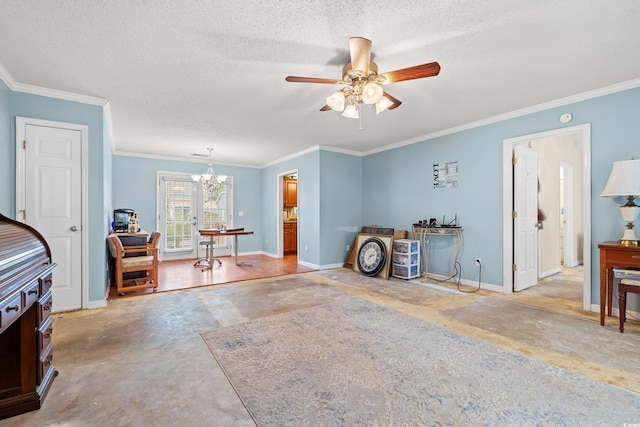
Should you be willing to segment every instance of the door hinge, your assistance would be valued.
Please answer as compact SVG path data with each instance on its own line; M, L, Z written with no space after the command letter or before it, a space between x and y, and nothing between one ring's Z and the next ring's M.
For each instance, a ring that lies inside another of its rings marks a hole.
M517 266L516 264L512 264L512 271L515 272L517 271Z
M512 157L512 164L515 165L516 165L518 161L517 158L518 157Z
M517 215L517 211L512 211L512 218L515 218L513 219L517 218L518 214Z
M23 221L27 222L26 221L27 217L26 212L26 210L22 210Z
M26 144L27 144L26 140L23 140L23 150L26 150Z

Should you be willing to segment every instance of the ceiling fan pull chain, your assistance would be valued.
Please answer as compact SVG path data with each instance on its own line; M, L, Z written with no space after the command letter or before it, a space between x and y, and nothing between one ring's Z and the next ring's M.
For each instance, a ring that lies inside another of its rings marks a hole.
M358 104L357 106L358 110L359 122L359 130L362 130L362 117L361 104Z

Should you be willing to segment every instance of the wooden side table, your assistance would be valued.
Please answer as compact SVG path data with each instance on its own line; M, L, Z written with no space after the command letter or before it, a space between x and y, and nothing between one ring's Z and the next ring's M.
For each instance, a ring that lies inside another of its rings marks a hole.
M604 242L598 245L600 253L600 320L601 326L605 326L605 302L607 307L607 315L611 316L612 309L613 281L613 267L628 269L640 269L640 246L629 246L620 244L616 242Z

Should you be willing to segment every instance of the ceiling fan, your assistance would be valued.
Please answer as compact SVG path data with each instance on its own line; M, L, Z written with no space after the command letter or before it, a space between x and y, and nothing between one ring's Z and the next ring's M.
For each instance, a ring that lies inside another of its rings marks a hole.
M440 71L440 66L437 62L433 62L379 74L377 64L371 60L371 50L372 42L366 38L358 37L351 37L349 41L351 62L347 63L342 70L342 79L334 79L307 77L287 76L286 81L290 82L336 84L341 84L346 86L327 97L327 105L323 106L319 111L327 111L331 110L342 111L343 116L351 118L359 118L359 104L376 104L376 113L394 109L400 106L401 102L383 90L381 85L422 78L436 76Z

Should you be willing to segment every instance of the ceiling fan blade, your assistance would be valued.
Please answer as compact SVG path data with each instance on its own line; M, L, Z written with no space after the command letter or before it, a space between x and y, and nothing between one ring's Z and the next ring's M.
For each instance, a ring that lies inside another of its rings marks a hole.
M384 92L383 95L384 96L388 98L389 100L393 102L393 103L394 104L387 108L387 110L391 110L396 108L400 106L403 103L397 99L386 92Z
M314 83L335 84L340 83L340 80L332 79L321 78L309 77L288 76L284 79L289 82Z
M382 76L386 79L381 84L388 84L403 81L435 76L439 74L440 70L440 65L436 62L433 62L425 64L378 74Z
M354 71L362 71L364 76L367 76L369 72L369 67L371 56L371 50L372 42L366 38L358 37L352 37L349 39L351 62L351 69Z
M332 110L330 106L329 105L325 105L318 111L330 111Z

